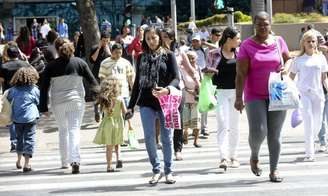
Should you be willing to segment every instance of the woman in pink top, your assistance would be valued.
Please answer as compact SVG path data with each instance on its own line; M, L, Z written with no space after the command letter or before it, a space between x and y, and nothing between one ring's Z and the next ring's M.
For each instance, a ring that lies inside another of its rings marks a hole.
M128 54L133 56L135 61L136 61L139 56L142 52L142 48L141 44L144 36L144 28L148 26L141 26L137 28L137 32L138 32L136 37L135 37L131 43L131 44L128 45L127 50Z
M251 150L251 155L250 160L251 170L256 176L260 176L262 172L259 166L259 153L261 145L266 135L268 145L270 160L270 173L269 177L271 182L281 182L283 179L279 176L277 168L280 153L281 143L281 131L286 114L286 111L268 111L269 100L268 83L270 72L275 72L284 71L284 66L280 66L289 59L289 52L286 44L282 37L271 35L271 27L269 19L269 15L265 12L259 12L254 18L254 23L256 34L242 42L237 58L236 93L235 108L242 112L245 103L249 126L249 143ZM281 62L281 55L282 55L284 62ZM244 91L244 101L242 97Z

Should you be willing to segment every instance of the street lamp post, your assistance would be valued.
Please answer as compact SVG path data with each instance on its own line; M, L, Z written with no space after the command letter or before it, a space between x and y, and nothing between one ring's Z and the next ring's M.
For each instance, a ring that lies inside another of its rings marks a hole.
M176 0L171 0L171 13L172 23L172 27L175 33L175 37L177 38L177 21L176 6Z
M194 23L196 19L195 10L195 0L190 0L191 15L193 21Z

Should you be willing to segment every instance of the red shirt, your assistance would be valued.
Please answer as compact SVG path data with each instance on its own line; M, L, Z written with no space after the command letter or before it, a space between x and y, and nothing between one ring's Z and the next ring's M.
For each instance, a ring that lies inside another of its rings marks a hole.
M127 52L132 55L133 50L134 51L134 55L135 59L137 59L139 55L143 52L142 49L142 44L140 39L138 38L140 37L135 37L133 41L132 40L131 44L128 45Z
M29 58L32 53L32 50L36 47L36 43L35 39L31 36L29 38L29 43L30 44L26 45L22 42L20 37L17 38L16 41L20 50Z

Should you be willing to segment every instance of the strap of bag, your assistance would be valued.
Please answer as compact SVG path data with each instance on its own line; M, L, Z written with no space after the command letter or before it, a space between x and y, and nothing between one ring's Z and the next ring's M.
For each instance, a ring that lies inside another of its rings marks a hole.
M278 54L280 58L280 67L279 68L285 67L284 66L284 61L281 50L281 46L277 38L278 37L275 37L275 41L277 46ZM283 80L283 77L281 73L281 80Z

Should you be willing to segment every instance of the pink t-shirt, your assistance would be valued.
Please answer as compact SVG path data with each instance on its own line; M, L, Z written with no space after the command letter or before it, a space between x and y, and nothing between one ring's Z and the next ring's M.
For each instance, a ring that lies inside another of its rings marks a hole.
M248 38L242 42L237 58L237 60L243 60L248 59L250 64L247 77L245 83L244 94L244 98L245 102L249 102L253 100L261 100L268 99L269 95L268 90L268 83L270 72L274 72L279 70L281 58L279 54L276 42L270 45L264 45L256 43L252 38ZM281 53L289 53L288 47L282 37L276 36L277 40L279 43L281 49Z

